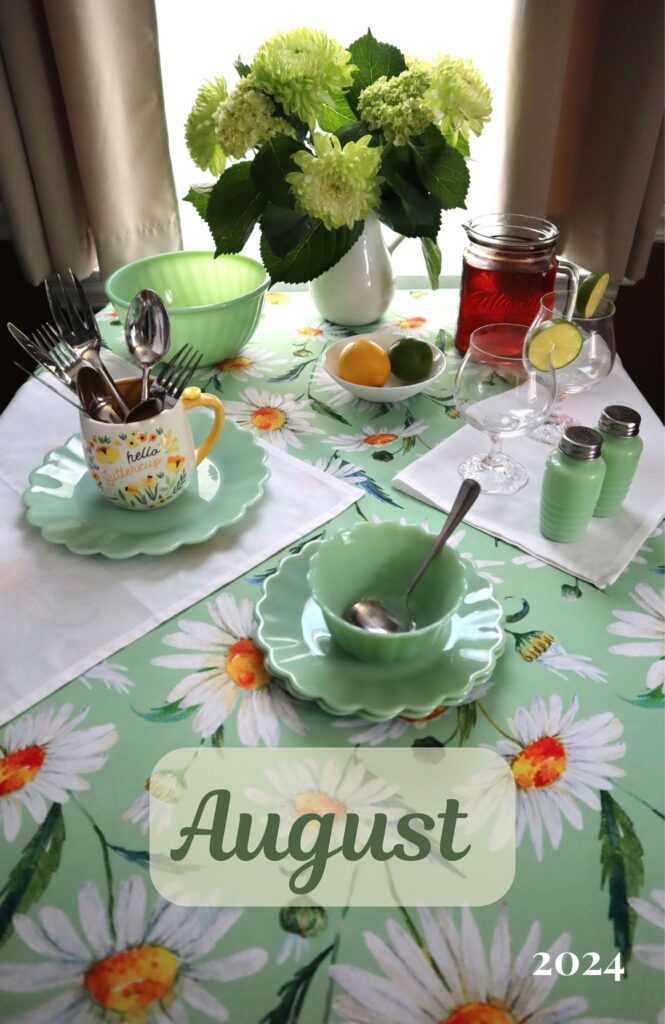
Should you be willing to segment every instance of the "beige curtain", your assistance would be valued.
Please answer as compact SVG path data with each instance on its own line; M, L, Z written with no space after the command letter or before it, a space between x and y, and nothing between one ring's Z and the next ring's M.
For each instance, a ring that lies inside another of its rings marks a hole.
M103 277L124 263L153 253L181 248L181 236L164 116L154 0L0 0L0 194L16 251L28 281L35 284L54 271L63 271L70 267L83 278L99 265Z
M613 282L643 277L663 202L663 0L515 0L511 78L508 99L507 145L503 179L503 209L553 219L561 231L561 252L590 270L608 270Z

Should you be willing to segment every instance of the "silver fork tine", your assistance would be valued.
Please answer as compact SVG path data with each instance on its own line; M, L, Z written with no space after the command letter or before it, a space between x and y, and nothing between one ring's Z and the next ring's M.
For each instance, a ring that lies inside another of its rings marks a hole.
M69 272L73 284L78 296L81 311L86 329L94 334L98 334L98 326L92 308L83 288L78 278L70 268Z
M57 327L57 331L61 337L71 332L69 326L56 299L49 282L45 279L44 283L48 302L51 313Z
M54 331L52 335L47 332L44 325L33 332L33 338L36 338L38 343L46 354L49 355L56 346L60 344L60 338Z
M182 370L175 387L176 394L175 397L180 397L180 396L189 384L202 358L202 354L199 354L190 366Z
M75 336L80 340L85 340L81 333L85 334L86 330L85 325L71 299L59 274L58 279L62 293L70 324L70 329Z
M186 380L188 373L193 372L193 368L197 363L197 355L193 349L187 360L178 368L171 380L171 387L175 398L181 393L183 387L182 382Z
M157 379L157 383L166 389L171 380L172 376L182 363L183 357L185 361L194 353L190 345L188 342L169 362L164 364L162 369Z

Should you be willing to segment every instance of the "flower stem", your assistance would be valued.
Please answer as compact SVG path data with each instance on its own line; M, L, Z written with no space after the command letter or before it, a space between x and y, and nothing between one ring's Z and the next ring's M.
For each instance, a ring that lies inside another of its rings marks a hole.
M615 781L616 788L627 794L640 803L662 820L665 820L665 814L650 804L644 799Z
M351 899L360 865L357 865L352 876L346 905L343 908L338 923L330 960L330 966L334 966L337 962L338 955L341 941L341 931L344 920L348 913ZM329 975L329 982L325 1002L322 1024L327 1024L332 1010L333 988L333 978Z
M114 919L114 906L113 879L109 853L109 847L106 839L101 829L96 823L88 811L72 792L71 796L74 802L82 812L90 824L101 845L105 876L107 887L107 909L110 931L114 941L116 937Z
M479 700L475 702L479 709L491 726L505 738L511 741L519 744L519 740L512 736L500 727L487 711L481 701Z

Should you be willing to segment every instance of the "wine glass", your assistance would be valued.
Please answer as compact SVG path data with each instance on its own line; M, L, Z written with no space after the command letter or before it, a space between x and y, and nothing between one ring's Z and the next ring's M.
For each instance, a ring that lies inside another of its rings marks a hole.
M491 441L490 452L471 455L459 465L459 475L477 480L486 494L512 494L522 488L529 478L524 465L502 452L502 439L521 435L545 419L555 399L556 391L555 373L550 364L546 371L534 367L523 353L527 330L525 326L510 324L494 324L481 327L472 332L469 347L456 376L454 391L457 407L468 424L490 435Z
M579 329L583 340L579 354L567 365L556 370L557 394L553 409L547 419L530 431L530 436L547 444L557 445L565 427L577 424L576 420L563 412L563 403L566 397L589 389L607 377L614 364L616 353L614 326L615 305L608 299L602 299L593 316L566 315L565 311L568 295L560 292L549 292L541 300L539 313L529 327L526 342L527 350L531 337L542 324L549 321L567 320Z

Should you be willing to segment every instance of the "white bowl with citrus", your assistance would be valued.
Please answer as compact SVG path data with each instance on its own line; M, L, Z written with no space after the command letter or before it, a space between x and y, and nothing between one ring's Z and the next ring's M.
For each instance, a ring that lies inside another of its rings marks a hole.
M429 342L403 337L392 329L347 337L333 343L323 353L322 360L325 370L338 385L356 397L371 402L382 403L401 402L418 394L431 385L444 371L446 364L445 354Z

